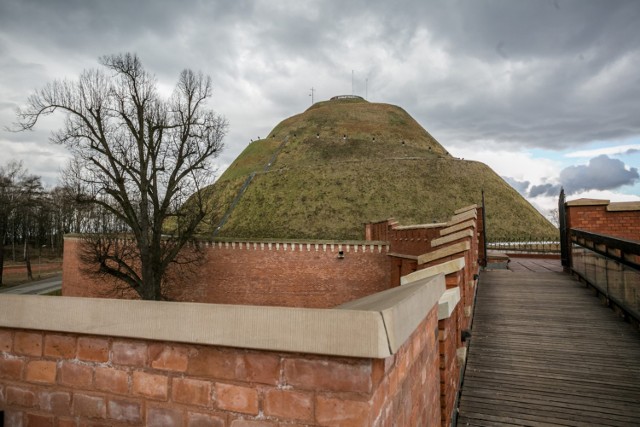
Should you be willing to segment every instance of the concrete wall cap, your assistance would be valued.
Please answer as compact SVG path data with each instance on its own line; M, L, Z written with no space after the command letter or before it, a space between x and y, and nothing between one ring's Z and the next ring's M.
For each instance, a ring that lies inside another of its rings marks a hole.
M152 301L0 294L0 327L27 329L175 342L277 351L356 357L385 358L397 350L436 304L445 289L444 275L413 287L397 287L371 296L376 302L362 302L360 308L321 309Z
M447 262L416 271L400 278L401 286L407 285L416 281L432 277L441 273L445 275L455 273L465 268L465 259L462 257Z
M392 257L406 259L417 261L418 257L419 256L402 254L400 253L391 252L386 254L388 255L386 256Z
M448 319L452 314L455 308L460 301L460 287L454 287L446 290L443 294L439 300L438 311L438 320Z
M452 233L445 236L435 239L431 240L431 247L435 247L458 240L466 238L473 238L475 231L470 229L467 229Z
M467 211L472 210L474 210L478 208L478 205L476 204L471 204L473 205L468 205L470 206L463 207L454 211L454 215L460 214Z
M594 206L609 205L611 200L581 198L576 200L568 201L566 202L566 206Z
M423 264L443 258L459 253L469 250L471 246L469 241L465 241L451 245L442 247L432 252L429 252L419 256L417 262L419 265Z
M445 279L443 273L416 283L389 289L336 307L337 309L360 310L373 310L382 314L388 338L391 354L395 353L408 338L436 304L446 289Z
M472 219L477 220L477 210L472 210L460 214L454 215L446 224L447 227Z
M440 235L443 236L468 228L476 228L477 224L476 220L472 219L469 220L464 222L462 222L457 224L440 230Z
M428 224L423 224L395 226L392 228L395 230L404 230L421 229L425 229L438 228L443 226L447 224L445 223L432 223Z
M303 239L253 239L231 238L220 237L215 239L200 239L197 241L204 243L266 243L264 244L270 243L274 244L278 243L283 244L329 244L352 245L358 245L365 246L372 245L389 246L389 241L359 240L325 240ZM79 240L81 239L86 235L73 233L64 235L64 240ZM133 236L126 236L127 239L133 240Z
M614 212L621 211L636 211L640 210L640 202L634 201L628 202L613 202L608 205L606 210Z

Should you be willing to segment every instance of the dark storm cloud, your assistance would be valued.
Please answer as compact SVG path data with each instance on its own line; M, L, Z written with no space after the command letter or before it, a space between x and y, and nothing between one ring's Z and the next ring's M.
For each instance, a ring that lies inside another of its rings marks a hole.
M607 155L600 155L590 160L588 165L571 166L562 170L559 178L561 182L568 194L573 194L581 191L594 190L609 190L618 188L625 185L633 185L640 177L637 168L633 168L627 169L621 160L609 158Z
M591 190L614 190L626 185L634 185L640 178L637 168L627 168L621 160L611 158L606 155L601 155L591 159L587 165L579 165L566 167L560 172L559 179L560 184L553 184L547 183L532 186L529 191L529 197L546 196L557 196L562 186L568 195Z
M534 198L538 196L558 196L560 192L561 187L562 186L548 183L537 185L532 186L529 192L529 197Z
M446 146L482 146L517 150L535 147L560 149L598 140L621 139L640 135L640 82L636 75L640 64L640 1L579 0L567 1L456 0L348 1L339 0L258 2L254 1L161 1L1 0L0 5L0 98L7 103L22 103L30 90L53 78L77 75L83 67L97 67L96 58L105 54L127 51L138 52L146 67L167 87L173 86L180 70L187 67L212 75L214 86L213 107L230 118L231 126L223 161L228 163L250 139L265 134L282 119L305 110L310 103L309 90L314 86L318 100L351 91L351 70L355 70L354 92L364 95L366 83L370 100L399 104ZM9 117L8 109L0 105L0 121Z
M502 178L510 185L520 193L520 194L525 195L527 194L527 190L529 187L531 183L527 180L523 181L520 181L512 177L503 176Z

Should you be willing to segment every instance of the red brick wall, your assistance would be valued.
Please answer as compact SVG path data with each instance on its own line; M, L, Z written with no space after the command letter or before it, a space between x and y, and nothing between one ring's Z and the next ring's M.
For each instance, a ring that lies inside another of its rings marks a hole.
M390 268L386 245L359 245L317 244L312 242L308 244L271 244L223 243L205 248L206 259L193 275L186 277L175 276L167 293L171 300L205 302L210 303L328 308L381 291L389 287ZM78 239L68 238L65 242L63 274L63 296L103 297L135 297L132 293L120 293L109 279L99 280L85 276L80 270L77 255ZM344 259L338 259L338 250L344 251Z
M640 210L624 211L607 211L607 205L594 205L592 206L567 206L567 227L581 229L596 233L609 235L625 239L636 240L640 240Z
M457 360L456 351L461 345L460 338L460 330L458 326L458 320L462 311L461 304L458 304L449 318L443 319L438 321L439 335L440 369L441 409L442 427L448 427L451 423L460 377L460 367Z
M440 230L447 227L443 225L427 228L394 228L398 224L392 220L366 225L366 238L385 240L390 242L391 262L390 286L399 286L400 277L415 271L444 263L462 257L466 260L464 269L446 276L446 289L458 287L462 298L449 318L439 321L439 365L441 420L441 426L450 426L460 379L460 367L456 355L456 350L464 345L461 340L461 330L470 328L475 291L475 281L474 276L479 270L480 245L483 241L482 228L482 210L478 209L475 227L467 227L474 232L472 237L466 237L435 247L431 247L431 240L441 237ZM470 250L441 258L418 266L415 256L424 254L465 241L469 242Z
M276 427L284 425L343 426L400 426L437 425L440 420L439 360L436 330L437 322L437 306L428 315L395 355L386 359L362 359L293 354L74 334L6 329L0 329L0 410L5 411L5 426L125 426L140 425L161 426Z
M439 231L445 227L433 225L397 228L398 224L395 220L388 220L382 222L365 224L365 235L367 240L380 241L387 241L391 243L390 251L401 254L417 256L432 251L431 240L440 237Z
M395 355L383 360L373 360L374 371L384 373L382 379L373 396L373 412L374 416L370 424L353 424L357 425L390 426L437 426L441 420L439 369L439 352L437 328L437 305L423 321Z

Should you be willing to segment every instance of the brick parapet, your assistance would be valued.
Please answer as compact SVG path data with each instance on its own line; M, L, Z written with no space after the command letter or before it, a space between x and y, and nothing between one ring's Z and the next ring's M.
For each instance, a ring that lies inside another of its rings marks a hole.
M389 288L389 274L388 244L380 242L265 242L228 241L203 243L204 259L186 275L174 274L165 294L172 300L197 302L319 308L328 308ZM109 279L87 275L81 270L78 255L79 238L65 238L63 274L63 296L137 298L133 292L122 288Z
M440 418L437 336L433 333L437 323L437 305L428 314L395 355L382 359L337 357L249 350L224 347L66 333L0 328L0 408L14 425L56 425L101 423L107 425L158 425L161 419L175 427L196 425L238 426L241 422L271 425L294 423L317 426L349 425L386 425L390 421L399 426L431 425Z
M608 235L625 239L636 240L640 240L640 203L636 202L623 202L611 203L607 200L578 199L577 200L566 202L567 227L579 229L596 233Z

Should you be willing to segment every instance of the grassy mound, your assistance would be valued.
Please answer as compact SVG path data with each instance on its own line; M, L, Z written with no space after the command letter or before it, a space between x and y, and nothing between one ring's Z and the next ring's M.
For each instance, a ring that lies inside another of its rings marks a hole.
M364 237L363 223L394 217L404 224L439 222L445 220L459 207L480 202L482 188L486 195L488 234L517 237L554 235L555 228L520 195L484 164L452 158L441 145L400 107L351 99L317 103L303 113L284 120L270 133L268 138L251 143L211 188L207 189L214 211L208 224L218 224L239 189L250 174L257 173L218 235L227 237L260 238L360 239Z

